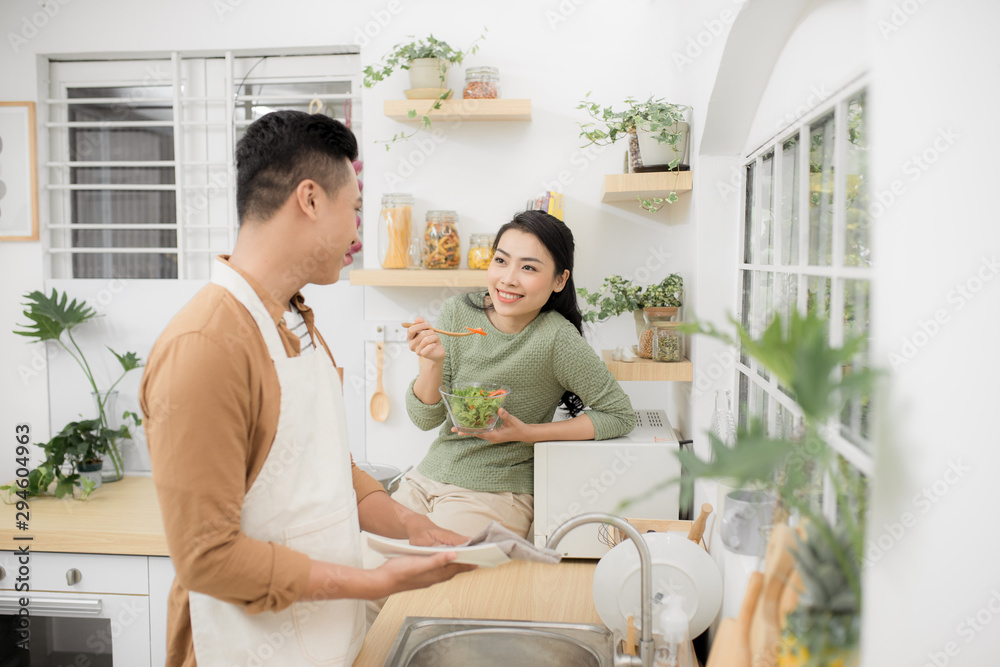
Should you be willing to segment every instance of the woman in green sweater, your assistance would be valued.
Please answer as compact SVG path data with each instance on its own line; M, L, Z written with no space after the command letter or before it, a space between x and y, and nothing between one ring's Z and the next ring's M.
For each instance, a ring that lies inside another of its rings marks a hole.
M540 441L606 439L625 435L636 425L631 403L607 368L582 335L582 321L572 277L574 246L572 233L562 221L546 213L527 210L499 229L487 274L488 292L458 295L444 302L437 328L462 332L465 327L482 328L488 336L440 337L420 317L408 331L409 346L420 358L420 372L406 393L408 415L416 426L424 431L443 425L428 454L392 497L417 512L427 514L438 525L472 537L494 520L522 536L527 536L533 517L533 443ZM438 389L443 383L457 386L475 381L500 383L512 390L499 414L503 424L487 433L465 434L452 427ZM567 409L569 419L551 422L557 408Z

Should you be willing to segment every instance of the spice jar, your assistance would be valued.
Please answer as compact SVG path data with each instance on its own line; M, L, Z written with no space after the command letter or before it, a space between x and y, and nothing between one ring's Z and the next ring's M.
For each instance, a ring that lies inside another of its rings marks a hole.
M652 360L663 362L673 362L684 361L684 337L678 329L680 322L666 322L660 321L653 324L652 347Z
M471 269L477 269L484 270L488 268L492 258L495 235L491 234L472 234L470 242L470 246L468 254L468 267Z
M680 315L680 307L647 307L642 309L645 323L639 337L639 344L637 350L638 355L642 358L649 359L653 359L653 347L654 325L659 322L671 322L679 319Z
M457 227L457 214L453 211L446 211L437 210L426 212L426 226L424 236L423 265L425 269L453 269L458 268L460 261L460 240Z
M405 269L408 265L408 253L411 235L411 229L412 209L414 200L412 195L397 193L383 194L381 202L381 209L379 221L379 257L382 268L389 269Z
M494 67L483 66L466 68L466 82L463 94L464 99L498 99L500 86L498 68Z

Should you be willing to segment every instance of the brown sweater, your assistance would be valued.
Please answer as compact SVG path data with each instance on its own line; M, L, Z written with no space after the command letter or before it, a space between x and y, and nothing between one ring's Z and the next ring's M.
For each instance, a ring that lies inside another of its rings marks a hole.
M281 610L296 600L307 581L310 557L278 544L251 539L240 530L240 513L244 498L263 465L276 433L280 403L280 387L268 350L251 315L228 290L210 282L172 320L153 347L140 386L140 400L153 471L170 554L177 573L168 600L167 666L194 667L195 661L188 602L188 591L197 591L245 607L250 614ZM282 321L286 306L279 303L248 275L239 272L253 287L277 325L288 356L298 356L300 341ZM332 354L314 326L314 316L299 293L292 300L304 318L317 349L313 354ZM358 501L383 487L376 481L353 465L353 484Z

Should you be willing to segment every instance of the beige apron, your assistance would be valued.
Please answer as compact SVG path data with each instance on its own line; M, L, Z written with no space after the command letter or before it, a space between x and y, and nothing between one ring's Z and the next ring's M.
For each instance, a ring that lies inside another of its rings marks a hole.
M213 264L211 281L228 289L254 317L277 371L281 395L278 428L266 461L243 501L241 530L252 539L283 544L314 559L362 568L362 552L356 498L353 488L343 395L337 370L322 348L304 356L288 358L271 316L251 286L233 269L220 261ZM297 602L280 611L248 615L243 607L191 591L189 600L196 659L200 667L300 667L306 665L350 665L360 650L365 629L364 602L351 599Z

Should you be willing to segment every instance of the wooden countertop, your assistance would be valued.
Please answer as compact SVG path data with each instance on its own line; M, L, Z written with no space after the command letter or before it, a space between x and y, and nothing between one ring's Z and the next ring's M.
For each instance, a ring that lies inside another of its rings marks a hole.
M43 552L84 553L130 555L169 556L156 493L151 477L127 476L120 481L104 484L86 500L57 499L51 496L29 498L29 517L27 530L16 529L16 506L0 503L0 550L12 550L23 544L30 544L32 551ZM15 541L14 537L33 537L30 542Z
M406 616L418 616L571 622L602 624L592 600L593 574L597 561L568 560L555 565L521 561L515 561L493 568L480 568L429 588L400 593L390 597L369 632L354 667L382 666Z

